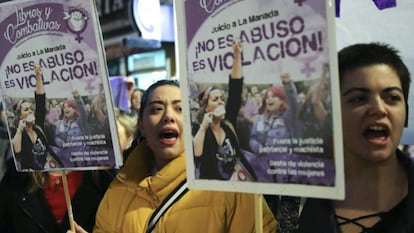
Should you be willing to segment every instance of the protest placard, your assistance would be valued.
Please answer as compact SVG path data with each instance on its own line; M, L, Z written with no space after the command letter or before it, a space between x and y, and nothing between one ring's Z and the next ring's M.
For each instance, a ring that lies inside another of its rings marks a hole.
M187 168L189 188L275 194L342 199L344 194L342 135L337 67L337 57L335 44L334 5L332 1L294 1L246 0L204 1L189 0L176 2L178 60L184 109Z
M1 92L8 115L8 126L17 171L73 169L85 170L100 167L118 167L122 164L112 105L102 38L94 1L90 0L52 0L26 0L24 1L13 1L2 3L0 9L0 44L0 78Z

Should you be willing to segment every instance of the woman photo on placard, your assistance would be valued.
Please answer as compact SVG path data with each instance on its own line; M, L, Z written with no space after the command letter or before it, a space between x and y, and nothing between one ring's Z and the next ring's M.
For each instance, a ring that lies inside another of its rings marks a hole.
M71 155L73 151L83 151L79 149L85 145L78 145L78 142L84 142L83 136L86 135L87 123L86 112L83 100L77 90L72 91L73 98L67 98L63 103L62 114L61 119L56 122L55 141L56 145L59 149L58 150L59 155L63 162L65 167L79 166L85 162L81 161Z
M234 56L228 87L228 95L227 102L225 93L222 89L211 86L199 94L201 121L200 125L194 127L195 134L193 138L194 152L197 170L200 179L205 179L228 180L232 178L237 167L242 166L247 173L240 179L254 179L254 175L240 150L239 141L236 131L237 117L241 106L243 81L241 71L241 57L242 47L240 41L233 41L232 45Z
M42 73L40 65L36 65L34 68L36 79L35 96L35 105L29 101L22 99L17 102L14 106L15 122L15 132L12 140L13 148L19 170L41 170L47 167L58 167L62 165L58 158L49 147L44 128L46 112L46 96L43 85L42 77Z
M298 136L297 123L297 113L298 109L297 94L296 88L288 73L281 74L282 86L272 86L267 88L263 100L263 113L259 115L255 118L250 136L249 143L250 149L257 157L252 162L259 180L269 182L287 182L291 181L289 175L273 174L268 173L268 169L278 169L271 164L271 160L275 164L279 161L286 162L294 156L291 152L292 145L291 138Z

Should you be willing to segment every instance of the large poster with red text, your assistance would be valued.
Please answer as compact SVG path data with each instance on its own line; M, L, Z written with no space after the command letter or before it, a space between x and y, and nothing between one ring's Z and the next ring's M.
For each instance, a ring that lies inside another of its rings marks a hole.
M3 2L0 7L0 75L1 94L7 111L9 134L17 170L22 171L67 169L94 169L98 167L117 167L122 163L119 148L115 127L105 57L103 51L101 34L94 1L90 0L32 0Z
M344 198L342 135L340 117L335 38L333 2L316 0L298 1L245 0L207 1L187 0L176 4L180 79L183 94L188 181L191 188L332 198Z

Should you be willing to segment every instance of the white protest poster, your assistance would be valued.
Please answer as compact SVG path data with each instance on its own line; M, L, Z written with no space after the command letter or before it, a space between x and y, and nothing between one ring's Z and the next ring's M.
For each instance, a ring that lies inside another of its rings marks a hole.
M177 51L182 94L188 183L190 188L199 189L218 190L340 199L344 198L344 180L341 119L339 104L339 87L337 75L337 52L335 44L334 5L332 1L309 0L303 1L239 0L211 1L186 0L176 1Z
M340 16L336 19L337 43L338 50L346 46L356 43L380 42L387 43L399 50L402 58L409 70L411 75L411 82L410 91L408 99L409 110L408 123L408 127L404 129L401 141L401 144L408 145L414 145L414 83L413 79L414 69L414 47L411 45L414 38L414 34L411 23L414 19L414 2L410 0L398 0L395 7L386 8L381 10L377 8L375 2L365 1L356 1L350 2L342 1L340 8Z
M25 0L8 2L0 4L0 44L0 78L1 92L8 114L8 126L17 171L74 169L82 170L119 167L122 163L114 118L102 39L94 1L90 0ZM40 66L40 70L34 71L36 66Z

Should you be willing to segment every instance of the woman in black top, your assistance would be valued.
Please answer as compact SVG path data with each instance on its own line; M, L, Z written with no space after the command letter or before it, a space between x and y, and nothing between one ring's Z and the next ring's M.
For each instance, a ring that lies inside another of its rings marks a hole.
M44 128L46 112L46 99L42 79L42 72L40 66L36 65L35 68L36 79L35 96L35 110L32 103L24 100L23 99L17 102L14 108L16 119L16 131L13 137L12 142L15 155L21 170L41 170L45 167L47 155L53 153L49 148L46 136L44 132Z
M243 161L244 158L241 153L237 136L235 130L238 115L241 104L241 97L243 82L241 71L241 42L234 41L232 47L233 47L234 57L229 83L227 105L225 102L225 95L223 90L214 87L210 87L200 94L202 118L201 123L195 130L195 134L193 139L195 159L200 172L199 179L208 179L227 180L231 178L238 162L247 166L247 163Z
M343 134L344 158L345 165L346 193L345 199L336 201L308 199L305 204L299 220L299 232L336 232L357 233L364 232L387 233L409 233L414 232L414 164L407 154L402 153L398 148L403 129L407 123L408 115L408 106L407 102L410 84L410 75L408 69L401 59L396 50L387 44L375 43L350 45L339 52L339 71Z

